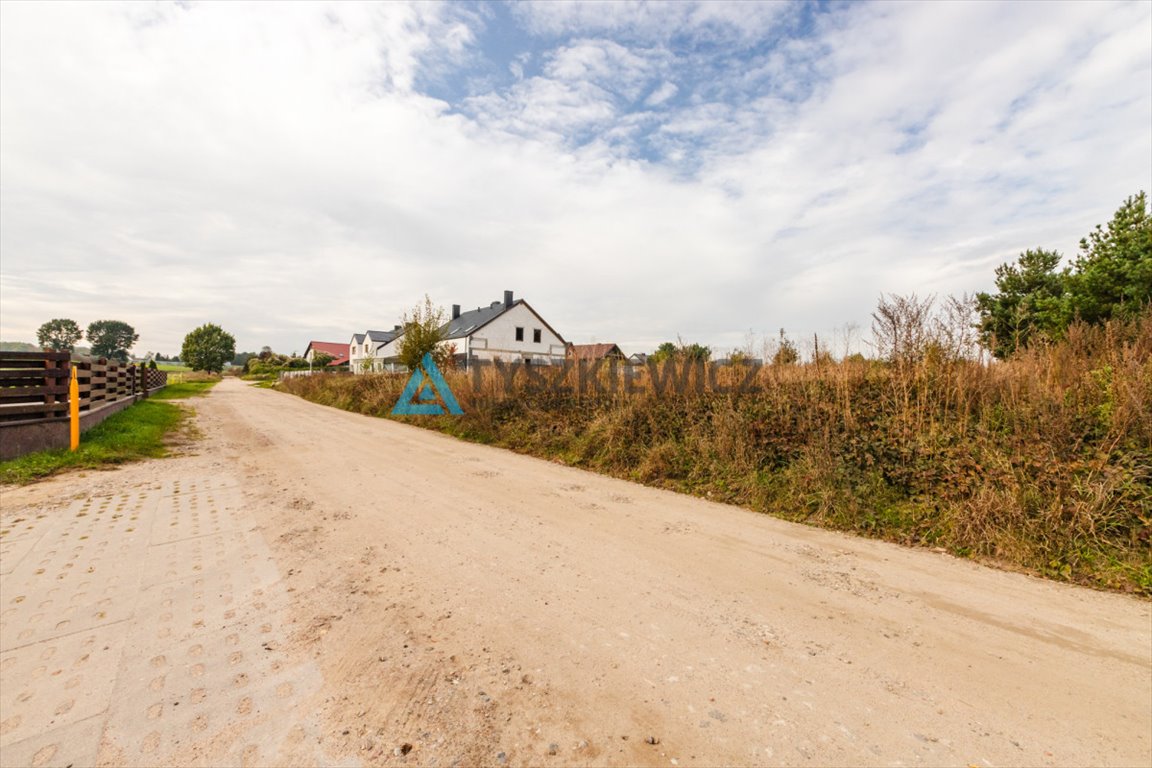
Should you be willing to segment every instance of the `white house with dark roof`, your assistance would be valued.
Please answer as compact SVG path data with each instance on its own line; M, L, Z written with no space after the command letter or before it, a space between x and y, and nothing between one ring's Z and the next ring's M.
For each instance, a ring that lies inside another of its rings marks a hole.
M513 291L504 291L504 300L463 312L460 305L453 305L450 320L440 328L444 345L451 345L458 364L464 367L475 361L492 362L497 360L508 363L519 362L538 365L563 364L568 344L524 299L514 299ZM402 327L397 326L390 332L369 332L354 335L350 343L350 369L356 372L388 370L396 364L403 335Z
M354 334L350 340L348 357L350 370L354 372L378 371L385 370L383 349L401 335L401 326L397 325L390 331L381 331L369 330L364 333Z
M473 361L523 362L530 364L562 364L565 358L567 345L563 338L523 299L516 300L512 291L505 291L503 301L494 301L488 306L462 312L459 305L453 305L451 319L441 329L445 344L454 344L457 361L466 364Z

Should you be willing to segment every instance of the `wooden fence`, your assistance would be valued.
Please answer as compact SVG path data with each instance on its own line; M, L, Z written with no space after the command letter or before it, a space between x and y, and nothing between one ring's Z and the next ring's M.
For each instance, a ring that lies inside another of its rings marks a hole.
M77 370L82 431L167 384L167 373L135 365L125 365L104 359L82 358L72 361L68 352L0 352L0 459L9 459L33 451L67 446L70 377L73 363Z

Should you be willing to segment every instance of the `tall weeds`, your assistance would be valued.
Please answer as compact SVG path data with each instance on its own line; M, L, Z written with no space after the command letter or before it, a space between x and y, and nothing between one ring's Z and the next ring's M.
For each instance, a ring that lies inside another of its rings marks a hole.
M757 372L754 392L735 394L690 386L682 393L658 392L647 371L640 371L633 395L576 386L574 371L564 380L571 392L531 382L523 369L446 375L466 415L405 419L419 425L649 484L739 504L785 518L910 544L925 545L1062 579L1152 595L1152 312L1132 322L1072 327L1064 340L1026 350L1008 362L983 362L936 345L889 362L863 360L770 366ZM282 389L313 401L375 416L388 416L405 383L405 376L304 377L284 382ZM718 370L715 384L730 385L744 377L737 367Z

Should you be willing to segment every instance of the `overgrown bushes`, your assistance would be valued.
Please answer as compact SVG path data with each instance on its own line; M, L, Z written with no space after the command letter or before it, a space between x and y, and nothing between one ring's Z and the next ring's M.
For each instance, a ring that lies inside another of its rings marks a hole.
M757 391L738 394L694 390L657 394L642 371L637 394L598 394L529 385L523 369L510 379L489 369L479 380L465 372L447 374L465 415L404 419L455 435L650 484L735 503L785 518L905 543L941 547L959 555L991 560L1058 578L1152 595L1152 312L1133 319L1096 326L1073 325L1060 341L1023 350L1009 361L986 363L940 353L939 349L894 363L860 359L765 367L755 376ZM317 402L375 416L388 416L405 383L406 376L366 375L350 377L304 377L282 383L282 389ZM719 384L743 378L740 368L719 370Z

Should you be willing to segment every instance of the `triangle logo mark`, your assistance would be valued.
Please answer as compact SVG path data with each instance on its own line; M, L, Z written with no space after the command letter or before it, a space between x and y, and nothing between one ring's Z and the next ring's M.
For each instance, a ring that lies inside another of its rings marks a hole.
M462 415L463 411L435 363L430 353L425 353L420 365L414 370L392 411L392 415L443 415L447 412L454 415Z

